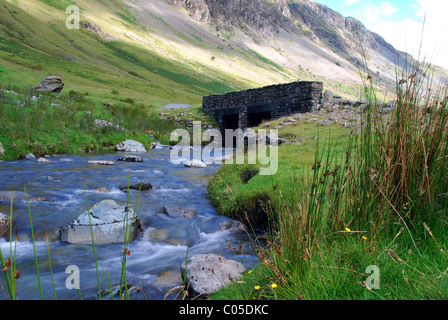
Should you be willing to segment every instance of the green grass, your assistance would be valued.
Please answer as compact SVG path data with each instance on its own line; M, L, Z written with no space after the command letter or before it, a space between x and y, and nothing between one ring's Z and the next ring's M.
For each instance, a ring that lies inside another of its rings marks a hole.
M0 133L0 139L6 151L3 160L11 160L24 158L26 154L33 153L36 157L52 154L74 154L86 152L114 151L117 144L127 139L139 141L149 150L151 141L156 140L166 145L170 144L170 133L174 130L180 128L189 129L185 120L191 121L195 120L200 121L205 125L217 126L215 120L203 114L200 108L162 110L141 103L137 104L130 98L123 98L121 94L111 94L111 98L104 100L97 97L72 90L68 93L56 94L39 94L29 89L25 89L15 86L8 86L4 88L0 87L0 118L3 124ZM99 127L94 124L97 119L105 120L120 127Z
M109 92L115 90L139 103L161 106L168 103L185 103L200 106L203 95L227 92L251 87L247 81L196 60L187 59L177 52L168 47L162 52L142 43L131 41L127 38L108 41L82 28L78 30L69 30L65 28L66 13L61 8L71 4L71 0L61 3L53 1L42 1L42 5L35 3L37 11L27 12L12 3L1 0L0 22L4 28L0 28L0 83L4 88L10 84L25 87L32 87L47 75L60 75L66 85L64 90L83 91L101 99L110 98ZM111 14L127 22L135 22L135 18L126 6L120 7L117 3L107 4ZM159 40L148 38L148 32L134 23L129 30L144 38L156 42L158 46L165 46ZM189 42L195 40L188 35L177 34L182 38L186 37ZM48 16L42 13L48 11L53 20L47 22ZM208 45L204 45L203 50L210 50Z
M115 145L127 139L133 139L141 142L148 148L152 140L144 132L149 128L149 124L145 121L149 116L150 107L118 104L109 107L92 101L78 92L75 96L65 95L43 94L39 95L30 91L24 91L14 87L15 93L0 92L0 117L3 123L0 138L6 150L4 160L23 158L29 151L39 157L48 154L73 154L90 151L103 151L114 150ZM122 127L97 127L94 119L104 119Z
M442 110L434 113L432 96L421 88L432 87L431 79L416 70L426 70L424 64L400 76L407 81L397 91L398 106L388 125L377 111L375 102L381 99L371 83L365 85L364 92L341 84L328 84L337 91L352 96L361 95L370 100L361 133L349 136L349 130L333 125L325 129L303 122L280 130L280 136L288 138L305 137L302 145L284 144L279 149L279 171L273 176L259 176L260 165L225 165L211 178L208 188L209 197L220 213L268 230L264 240L268 245L259 247L260 265L244 277L243 281L220 291L213 299L447 299L446 253L447 231L447 133L446 92L443 88L433 88ZM19 92L19 97L0 90L0 140L7 151L3 160L22 158L30 151L39 157L47 154L113 150L116 144L126 139L138 140L148 148L151 140L146 133L165 144L169 144L169 133L176 128L186 127L184 119L191 118L216 127L216 123L198 110L203 95L246 89L252 85L250 81L183 58L173 49L163 53L130 40L106 41L86 30L70 33L65 29L63 9L73 1L41 0L42 6L31 15L10 2L0 0L0 88ZM280 74L279 79L291 79L295 74L256 52L236 50L235 56L255 67ZM34 93L28 90L48 75L60 75L66 85L61 95L44 94L38 101L32 99ZM124 30L140 35L148 31L135 27L134 17L127 9L109 1L112 19L124 21ZM15 298L15 254L11 249L9 262L0 254L0 260L11 300ZM365 286L368 265L377 265L381 272L381 289L369 290ZM190 110L161 110L156 107L167 103L189 103L195 107ZM122 262L120 293L126 297L126 238ZM196 43L220 61L223 49L209 50L212 46L195 38ZM96 128L94 119L104 119L127 129ZM299 76L321 80L302 68ZM174 32L179 38L190 41L191 37ZM103 275L110 290L111 284L103 268ZM417 103L431 112L414 108ZM168 25L161 17L155 17L163 25ZM99 268L95 258L98 283ZM281 121L271 121L271 127ZM158 40L146 38L159 45ZM50 269L51 257L48 251Z
M284 197L291 197L298 179L309 175L315 162L316 148L316 141L321 145L331 144L337 151L341 152L350 139L348 134L350 130L333 125L329 129L319 128L315 123L309 124L301 120L296 126L289 126L279 130L279 135L286 138L301 137L305 139L301 145L285 144L278 147L278 172L274 175L256 175L246 183L242 182L241 177L248 168L261 166L259 164L253 165L226 164L221 167L218 173L209 180L208 193L210 199L220 214L232 217L246 222L246 212L257 227L267 223L267 215L262 204L269 200L277 207L277 200L274 196L275 192L274 187L285 190ZM270 121L271 128L285 119ZM320 140L315 140L316 136ZM246 163L248 163L246 154Z
M259 60L266 64L268 64L274 67L280 71L285 72L285 70L283 67L269 59L265 57L257 52L253 50L249 49L248 51L252 54Z
M287 300L446 300L448 295L448 278L446 274L446 255L439 250L431 239L426 239L421 258L402 233L392 245L392 239L385 237L376 242L370 239L364 240L360 234L354 233L340 233L332 239L320 245L319 249L310 255L306 263L299 265L289 263L281 259L281 255L276 255L275 263L269 257L262 263L241 279L241 283L237 283L220 290L213 296L213 300L231 300L235 299L248 300L270 300L274 299ZM369 265L377 265L380 271L380 288L369 290L364 285L370 275L365 271ZM274 291L271 286L272 282L279 285ZM446 231L440 230L440 234L446 236ZM257 291L256 286L261 286Z
M429 66L423 63L415 63L415 67L400 74L401 79L408 79L397 88L397 106L388 118L380 113L373 84L365 83L365 94L369 100L366 112L362 114L361 130L348 137L331 128L331 139L318 144L314 142L313 152L306 152L306 144L299 146L281 146L279 150L280 164L278 173L272 177L256 176L249 181L255 190L264 190L270 200L258 199L270 222L264 236L263 246L254 239L261 264L245 275L241 281L218 292L212 299L365 299L428 300L448 298L448 279L446 266L448 235L446 227L448 209L447 176L447 87L433 82ZM239 178L243 172L237 166L223 166L213 178L209 193L212 199L224 213L228 213L250 224L250 206L245 208L237 199L244 198L246 185ZM370 287L368 266L377 266L380 272L380 285L378 289ZM292 134L307 130L296 126L280 132ZM307 159L297 168L294 163ZM213 189L214 185L221 189L216 193Z
M69 6L73 5L77 5L76 2L68 0L38 0L50 6L63 11L65 12L65 9Z

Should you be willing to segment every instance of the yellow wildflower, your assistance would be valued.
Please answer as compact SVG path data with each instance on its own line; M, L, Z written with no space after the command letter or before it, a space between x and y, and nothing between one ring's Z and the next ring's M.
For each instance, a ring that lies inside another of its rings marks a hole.
M258 285L256 287L255 285L255 290L260 290L261 287Z
M346 227L345 230L345 231L350 232L352 231L350 229Z
M368 240L368 238L364 236L363 235L362 239L367 240Z
M274 290L276 288L279 286L275 283L272 283L271 286Z

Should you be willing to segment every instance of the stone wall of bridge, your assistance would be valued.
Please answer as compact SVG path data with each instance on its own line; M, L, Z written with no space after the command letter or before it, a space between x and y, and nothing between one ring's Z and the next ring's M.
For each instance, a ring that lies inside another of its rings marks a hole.
M284 84L281 84L219 95L203 96L203 101L202 108L205 113L214 117L222 130L227 129L245 128L258 125L263 120L270 120L296 113L306 113L318 109L322 100L323 82L316 82L301 81Z

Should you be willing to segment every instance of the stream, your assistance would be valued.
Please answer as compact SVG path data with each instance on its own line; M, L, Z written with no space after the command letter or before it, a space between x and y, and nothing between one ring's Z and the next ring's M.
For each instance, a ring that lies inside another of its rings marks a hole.
M118 162L112 166L88 164L90 160L116 161L123 153L95 153L75 155L60 155L49 158L52 163L39 163L35 161L21 160L0 163L0 192L23 192L25 186L29 197L36 200L29 203L32 216L41 282L45 299L54 299L45 235L46 229L50 240L51 264L57 298L67 300L80 299L77 290L67 288L66 282L69 277L65 267L73 265L79 268L80 291L83 299L97 299L98 285L92 245L78 245L60 242L55 235L59 228L75 219L87 209L86 196L89 207L105 199L112 199L121 205L126 205L128 194L118 187L130 183L150 182L154 188L140 193L136 213L143 222L144 230L129 246L131 254L127 258L127 282L143 289L130 299L162 300L170 288L182 284L179 265L185 262L186 257L204 253L215 253L240 262L249 269L257 263L257 258L252 249L252 241L230 218L219 216L206 195L207 178L218 169L217 165L200 168L190 168L170 163L170 148L166 147L140 154L144 162ZM18 231L17 247L4 239L0 239L0 248L6 260L16 248L17 268L21 276L17 281L17 294L20 300L40 299L34 256L27 202L19 199L13 202L13 218ZM96 245L101 290L107 289L106 277L114 287L119 285L123 244ZM187 207L198 213L194 218L176 218L160 213L164 205ZM10 201L0 198L0 212L10 216ZM129 196L130 205L134 207L138 193L130 191ZM0 284L7 293L5 279L1 273ZM0 286L0 299L6 298ZM170 295L165 299L173 299L175 295Z

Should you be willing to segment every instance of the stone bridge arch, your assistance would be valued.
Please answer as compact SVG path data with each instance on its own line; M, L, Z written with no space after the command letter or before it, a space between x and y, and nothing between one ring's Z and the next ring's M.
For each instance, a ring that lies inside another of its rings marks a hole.
M260 88L228 93L221 95L204 96L202 108L204 112L215 118L222 132L227 129L245 128L259 125L264 120L271 120L295 113L304 113L319 109L322 101L323 82L296 81L291 83L275 85Z

